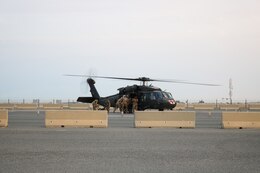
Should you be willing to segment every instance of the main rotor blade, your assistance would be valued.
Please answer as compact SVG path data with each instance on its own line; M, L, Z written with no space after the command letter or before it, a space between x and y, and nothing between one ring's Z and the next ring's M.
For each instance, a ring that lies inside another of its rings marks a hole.
M173 83L188 84L195 85L210 86L222 86L218 84L204 83L197 83L193 82L179 81L158 81L161 82L169 82Z
M111 79L126 80L141 81L137 78L127 78L115 77L101 76L96 76L82 75L74 75L66 74L64 76L81 77L87 77L98 78Z
M206 83L191 82L184 80L175 80L161 79L150 79L149 81L165 82L176 83L185 84L198 85L213 86L222 86L218 84Z
M80 77L88 77L99 78L110 79L125 80L135 81L148 82L156 81L161 82L174 82L172 83L185 82L182 80L170 80L156 79L152 79L145 77L134 78L120 77L103 76L97 76L81 75L75 75L65 74L65 76Z
M81 75L75 75L65 74L65 76L80 77L88 77L99 78L110 79L127 80L134 81L151 82L153 81L158 82L165 82L176 83L187 84L196 85L213 86L221 86L217 84L203 83L191 82L180 80L175 80L159 79L151 79L146 77L132 78L115 77L103 76L97 76Z

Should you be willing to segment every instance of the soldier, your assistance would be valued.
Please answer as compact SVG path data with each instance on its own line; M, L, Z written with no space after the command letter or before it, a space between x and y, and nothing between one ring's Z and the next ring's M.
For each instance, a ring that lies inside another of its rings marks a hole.
M136 95L132 100L133 107L133 111L134 113L137 109L138 111L138 99Z
M125 94L123 97L122 106L121 104L122 108L123 113L128 113L129 99Z
M117 100L115 108L114 109L114 113L117 109L118 107L121 113L122 111L122 105L123 97L122 97Z
M105 102L105 108L109 114L110 111L110 108L111 104L109 100L107 99Z
M96 99L92 102L93 110L98 110L99 108L98 100Z

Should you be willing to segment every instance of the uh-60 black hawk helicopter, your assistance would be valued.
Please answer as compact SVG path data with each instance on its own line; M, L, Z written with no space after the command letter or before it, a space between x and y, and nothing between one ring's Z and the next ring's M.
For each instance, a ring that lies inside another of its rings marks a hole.
M150 85L146 83L155 81L160 82L168 82L188 84L198 85L215 86L219 86L215 84L196 83L177 80L169 80L155 79L151 79L146 77L132 78L111 77L103 76L99 76L77 75L66 75L64 76L83 77L89 77L86 82L89 84L90 90L92 97L78 97L77 102L91 103L95 100L98 100L99 105L106 106L108 99L112 107L115 107L117 100L123 96L127 96L130 100L134 98L138 98L138 110L142 111L146 109L157 109L160 111L167 110L171 110L176 107L177 104L173 97L171 93L164 91L157 87ZM95 86L95 81L91 78L96 78L113 79L122 80L139 81L143 83L140 85L134 85L130 86L122 87L118 89L119 93L117 94L105 97L100 97ZM132 106L131 102L128 106L128 112L131 113L133 104Z

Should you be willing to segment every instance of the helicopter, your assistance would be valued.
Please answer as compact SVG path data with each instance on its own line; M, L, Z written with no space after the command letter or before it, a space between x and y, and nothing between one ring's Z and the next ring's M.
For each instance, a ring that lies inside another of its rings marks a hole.
M83 77L89 77L86 81L88 83L92 97L78 97L77 102L87 103L91 103L95 100L97 100L98 104L105 107L109 100L111 107L116 107L116 103L121 97L126 96L130 99L137 98L138 102L137 111L143 111L147 109L156 109L160 111L167 110L172 110L176 107L177 103L170 92L163 91L162 89L148 84L148 82L154 82L152 81L161 82L167 82L178 83L198 85L217 86L219 85L214 84L196 83L177 80L151 79L147 77L131 78L116 77L100 76L76 75L71 75L67 74L64 76ZM100 96L95 86L95 80L93 78L113 79L120 80L141 81L141 85L135 85L118 88L118 93L110 96L104 97L100 97ZM132 113L133 104L130 102L127 109L128 113Z

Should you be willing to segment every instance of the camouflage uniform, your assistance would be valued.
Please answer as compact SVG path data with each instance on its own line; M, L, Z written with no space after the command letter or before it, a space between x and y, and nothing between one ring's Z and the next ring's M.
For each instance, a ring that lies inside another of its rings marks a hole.
M105 108L109 114L110 111L110 108L111 104L109 100L106 100L105 104Z
M128 111L129 99L125 94L123 97L122 106L121 104L123 113L126 112L127 114Z
M98 110L99 108L98 100L97 99L92 102L93 110Z
M121 113L122 111L122 105L123 97L122 97L118 99L116 103L116 105L114 111L115 112L118 107Z

